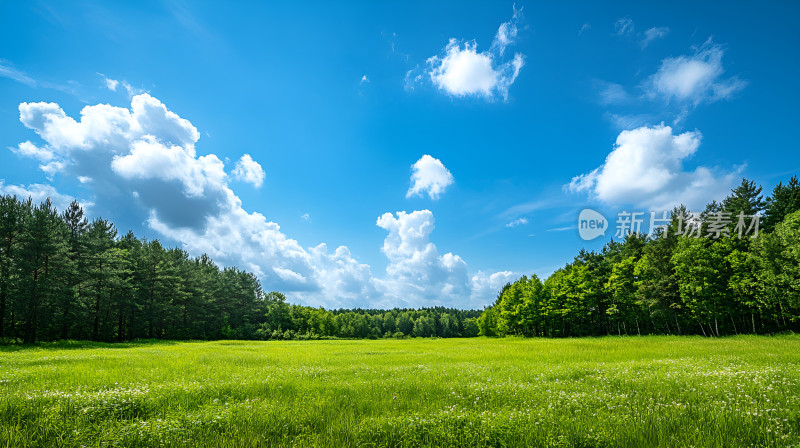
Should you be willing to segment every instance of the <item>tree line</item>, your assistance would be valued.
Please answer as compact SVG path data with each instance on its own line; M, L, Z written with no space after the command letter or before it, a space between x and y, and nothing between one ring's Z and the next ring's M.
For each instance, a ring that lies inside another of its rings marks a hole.
M234 267L221 269L207 256L192 258L182 249L163 247L158 240L138 239L131 231L120 237L113 223L100 218L88 222L79 203L74 202L61 214L55 209L49 199L40 204L6 195L0 197L0 339L20 340L29 344L41 340L72 339L103 341L122 341L142 338L199 339L223 338L228 333L253 334L265 311L260 283L254 275Z
M360 338L453 337L478 337L477 317L482 313L476 310L463 310L440 307L413 309L395 309L391 310L369 309L346 309L332 310L289 304L281 293L273 292L268 294L266 321L257 330L257 339L308 339L331 338Z
M550 337L659 334L696 334L710 336L788 331L800 331L800 183L795 175L785 184L779 183L770 196L764 200L761 187L746 179L720 203L711 202L693 223L682 219L691 215L684 206L676 207L665 225L650 234L628 233L622 240L609 242L599 252L582 250L572 261L542 282L536 275L523 277L503 287L493 305L484 310L478 321L480 334L488 336L516 335ZM736 216L760 216L750 226L751 234L743 234L741 225ZM693 224L694 236L687 236L687 224Z
M670 222L649 235L630 233L622 240L609 242L599 252L582 250L573 261L542 281L535 275L505 285L493 305L482 311L444 308L328 310L289 303L280 292L265 293L256 275L233 267L221 268L206 255L192 257L180 248L166 248L157 240L138 239L131 231L120 237L114 224L101 218L89 221L76 201L60 214L48 199L40 204L10 196L0 196L0 341L34 342L63 339L123 341L147 338L172 339L273 339L455 337L520 335L524 336L563 337L617 334L701 334L715 337L726 334L800 331L800 184L796 176L777 185L766 201L753 181L744 180L722 203L711 202L700 216L696 238L680 234L687 223L678 218L688 215L685 206L674 208ZM740 236L734 219L722 226L708 218L718 216L763 215L757 237ZM718 238L698 237L714 233Z
M147 338L172 339L284 339L478 336L476 319L481 312L441 308L380 310L327 310L287 303L285 296L278 292L264 293L257 276L234 267L220 268L206 255L192 258L181 248L166 248L157 240L139 239L131 231L120 237L114 224L101 218L89 221L79 203L74 201L60 214L48 199L40 204L6 195L0 197L0 341L21 341L25 343L63 339L106 341L123 341Z

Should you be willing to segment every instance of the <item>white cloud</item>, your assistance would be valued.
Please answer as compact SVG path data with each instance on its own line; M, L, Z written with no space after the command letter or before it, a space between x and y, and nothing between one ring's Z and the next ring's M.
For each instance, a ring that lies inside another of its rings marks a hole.
M514 13L511 20L500 25L493 41L491 51L503 56L506 47L514 43L518 33L518 29L517 25L521 18L522 8L518 10L514 6Z
M360 81L360 84L369 83L370 81L367 77L366 75L363 75Z
M652 27L645 31L639 45L643 48L646 48L649 44L655 40L666 37L670 30L668 27Z
M52 151L46 148L41 148L36 146L30 141L21 142L16 148L9 148L13 152L20 156L34 158L44 162L48 162L54 159L55 156Z
M433 214L428 211L382 215L377 224L389 232L382 249L390 261L383 278L374 277L369 266L358 262L344 245L330 251L325 243L308 248L283 233L279 225L258 212L247 212L230 186L223 161L214 154L198 155L194 148L201 135L192 124L166 108L159 100L147 94L132 97L130 109L101 104L83 107L79 120L72 119L55 103L22 103L19 108L21 122L40 136L44 144L22 143L12 150L22 157L31 157L47 164L40 167L46 172L74 179L94 195L93 200L99 214L110 217L126 216L133 221L144 221L161 236L177 242L192 255L208 254L223 265L237 265L256 274L267 290L282 290L295 302L329 307L410 306L441 304L452 306L483 306L493 298L475 290L467 272L466 264L459 256L449 253L440 256L428 237L433 229ZM421 158L419 191L436 198L453 180L444 166L436 178L428 168L441 162ZM51 196L61 208L73 198L58 193L48 185L0 186L0 191L42 197ZM489 276L479 284L487 289L496 282Z
M416 69L408 70L404 78L404 90L409 91L414 91L417 84L423 83L423 74L419 72L419 68L418 66L414 68Z
M614 25L616 34L620 36L632 34L634 31L634 24L633 20L628 17L623 17L625 18L620 18L616 20Z
M413 196L421 196L426 192L430 199L436 200L454 181L452 174L447 170L440 160L426 154L421 157L417 162L412 165L411 185L406 194L407 198Z
M119 82L120 81L112 79L103 77L107 88L112 91L116 91L117 88L119 84Z
M580 27L580 28L578 32L578 36L580 36L586 31L590 30L591 28L591 24L587 22Z
M722 58L725 52L723 47L713 43L710 39L696 49L693 55L668 58L662 61L660 69L647 80L646 89L651 97L662 97L668 101L675 100L696 105L702 102L711 102L723 99L729 99L739 91L745 87L747 83L735 76L723 79L724 70L722 64Z
M260 164L253 160L249 154L244 154L237 162L233 171L234 178L251 184L257 188L261 187L265 178L265 172Z
M489 51L477 52L477 44L474 40L461 43L456 38L451 38L443 51L442 55L432 57L427 60L428 68L426 72L433 84L438 88L454 96L482 96L488 99L500 94L506 100L509 87L514 83L524 63L524 56L517 52L510 61L502 62L506 48L514 42L518 34L517 23L521 16L521 10L515 9L513 19L500 25ZM409 79L418 79L409 73L406 76L406 88L409 89Z
M305 221L310 223L311 221L310 214L308 213L303 213L305 214L301 215L301 219L303 219Z
M602 81L598 81L600 101L601 104L608 105L615 105L628 103L632 100L631 96L622 85L615 83Z
M75 198L69 195L59 193L55 188L50 185L39 184L19 185L5 185L3 180L0 180L0 195L12 195L23 201L31 198L34 206L43 202L49 197L53 206L60 212L63 212ZM85 210L92 206L91 201L80 201Z
M387 277L378 281L381 289L394 296L396 301L427 306L449 305L461 303L472 297L473 289L468 276L466 263L457 255L450 253L440 255L436 247L430 240L430 235L434 228L433 214L428 209L409 213L402 211L396 214L386 213L377 219L377 225L389 232L384 242L382 250L389 260L386 270ZM481 305L473 300L472 307ZM488 301L488 297L483 297L483 304Z
M661 125L653 127L642 127L620 133L613 150L607 157L604 164L591 172L577 176L565 187L572 192L586 192L598 200L611 204L631 204L656 210L667 209L682 203L694 208L702 207L713 199L719 200L731 189L737 173L716 173L710 168L700 166L691 171L684 170L683 163L696 153L701 141L701 134L696 131L673 135L670 126Z
M511 221L506 224L506 227L511 228L519 226L528 224L528 219L525 217L521 217L519 218Z
M471 277L471 283L473 302L473 306L478 307L482 305L487 305L492 303L504 285L513 281L519 276L511 271L501 271L490 274L479 271Z
M0 59L0 77L5 77L19 82L27 85L31 87L35 87L38 83L32 78L25 73L15 68L10 64L6 61Z
M18 69L10 62L0 58L0 77L3 77L11 79L33 88L40 88L55 89L72 95L76 95L76 90L80 87L78 83L74 81L69 81L65 84L58 84L40 79L35 79L23 71Z
M575 230L577 229L576 226L565 226L563 227L553 228L545 230L548 232L560 232L570 230Z

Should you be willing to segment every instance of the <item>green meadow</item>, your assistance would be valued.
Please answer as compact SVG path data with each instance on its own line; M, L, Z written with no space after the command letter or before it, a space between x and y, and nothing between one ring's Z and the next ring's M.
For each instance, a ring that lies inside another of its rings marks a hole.
M0 447L151 447L258 446L381 447L440 446L677 447L800 446L800 337L792 335L717 338L652 336L569 339L417 339L397 340L150 342L121 344L65 343L0 347Z

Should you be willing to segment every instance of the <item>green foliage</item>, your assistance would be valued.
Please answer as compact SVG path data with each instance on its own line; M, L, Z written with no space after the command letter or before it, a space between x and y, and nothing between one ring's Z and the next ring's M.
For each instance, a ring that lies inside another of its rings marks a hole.
M764 202L759 185L745 179L720 204L713 200L702 213L707 219L725 217L732 218L718 237L704 224L699 237L686 236L687 222L678 218L689 214L684 206L674 209L671 223L650 236L631 234L622 241L611 241L599 252L581 251L571 263L553 273L542 285L537 278L523 277L502 289L496 302L478 319L480 334L488 336L516 335L561 337L616 334L699 334L716 337L727 334L800 331L800 186L795 175L786 186L779 184L771 197ZM771 231L761 230L740 236L736 230L740 214L749 217L762 212L772 219Z
M378 310L329 310L290 304L280 292L264 293L256 276L233 267L219 269L207 255L192 259L184 250L164 248L159 241L140 240L129 232L120 239L113 224L100 218L88 223L76 202L60 216L48 201L37 206L8 196L0 196L0 337L27 342L72 338L100 341L121 341L142 338L199 339L282 339L424 337L520 336L561 337L609 335L696 334L711 336L745 333L800 332L800 186L795 175L786 185L779 184L765 201L760 187L745 178L722 202L711 201L702 216L732 219L716 235L706 223L697 236L687 236L686 206L675 208L671 222L651 235L631 234L621 241L611 241L599 252L582 250L575 259L542 282L536 275L523 277L502 287L494 304L481 312L441 308ZM764 229L740 237L737 230L739 216L753 215L766 213Z
M119 341L146 338L208 339L229 336L255 339L255 329L264 319L264 297L257 279L251 274L232 268L221 270L206 256L194 259L181 249L166 249L157 241L140 240L129 232L120 239L114 225L107 220L97 219L89 223L78 203L74 201L63 214L59 214L48 200L34 207L30 200L22 202L11 196L0 196L0 337L30 343L42 340L69 339L89 339L97 341Z
M800 210L800 183L797 176L793 176L785 186L782 182L775 187L771 196L766 199L767 208L763 226L765 230L770 231L783 221L785 217L794 212Z

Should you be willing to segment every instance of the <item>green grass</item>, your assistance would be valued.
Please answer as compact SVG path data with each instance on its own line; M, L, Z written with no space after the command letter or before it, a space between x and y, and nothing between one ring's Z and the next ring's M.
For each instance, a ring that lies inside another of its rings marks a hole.
M0 447L50 446L225 446L241 448L252 446L458 446L671 447L800 446L800 336L754 337L715 339L695 337L642 337L557 340L539 339L449 339L353 341L132 343L124 344L57 343L28 348L0 347Z

